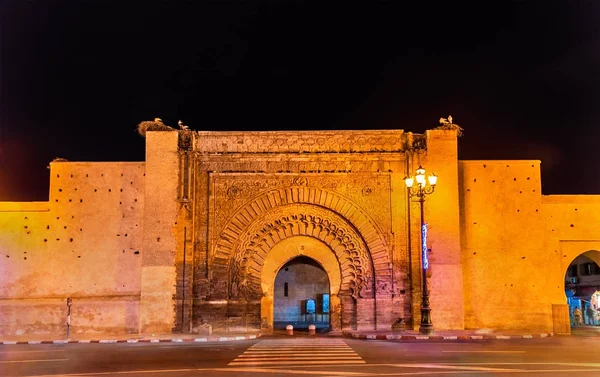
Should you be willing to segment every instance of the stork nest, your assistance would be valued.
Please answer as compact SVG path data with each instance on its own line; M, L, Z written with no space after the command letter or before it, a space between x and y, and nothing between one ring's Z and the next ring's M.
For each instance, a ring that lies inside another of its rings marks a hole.
M166 125L165 124L161 122L149 121L142 121L142 122L138 124L137 129L138 133L143 137L147 136L146 135L146 132L151 131L175 131L175 129Z
M445 123L433 129L440 130L455 130L457 131L457 135L458 137L462 136L464 132L463 128L457 125L458 124L449 123Z

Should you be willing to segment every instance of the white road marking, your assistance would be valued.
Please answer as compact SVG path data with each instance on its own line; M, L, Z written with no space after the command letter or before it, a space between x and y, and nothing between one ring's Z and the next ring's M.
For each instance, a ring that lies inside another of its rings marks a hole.
M330 360L333 358L329 356L316 356L312 355L302 356L292 356L286 355L283 357L253 357L251 356L239 359L236 359L236 361L244 362L255 361L275 361L284 359L287 360L294 360L292 361L301 360L299 361L306 360ZM335 357L335 360L363 360L360 356L357 355L353 356L341 356Z
M495 350L497 351L491 350L450 350L448 351L442 351L440 352L447 353L526 353L526 351L521 351L517 350L513 351L507 350Z
M434 369L450 369L470 371L508 371L519 372L523 371L522 369L500 368L469 366L465 365L461 366L456 366L441 364L433 364L426 363L422 364L395 364L390 366L402 368L411 368Z
M0 355L3 354L16 354L35 353L41 353L60 352L66 352L66 350L64 349L54 349L52 350L34 350L14 351L0 351Z
M0 361L0 363L16 363L43 362L52 362L65 361L69 360L65 358L63 359L52 359L26 360L16 360Z
M366 374L363 372L334 371L316 371L294 370L283 370L279 368L236 368L235 367L226 369L220 368L214 369L214 371L232 372L253 373L271 373L279 375L286 374L305 374L316 375L339 376L356 376L377 375L374 373L370 373Z
M250 347L242 354L228 364L229 366L252 365L274 366L289 365L329 365L366 363L360 356L341 339L300 339L296 338L283 341L279 340L263 340L256 344Z
M278 357L294 356L305 357L311 357L315 356L315 352L308 353L304 352L298 353L280 352L264 353L245 353L237 357L246 358L251 357L249 358L269 357L269 356L273 357L277 356ZM342 357L347 356L356 356L356 353L352 351L348 352L347 350L343 352L319 352L318 355L321 356L337 357L338 356Z
M363 359L355 360L320 360L316 361L304 360L291 360L287 359L285 360L261 361L234 361L229 364L231 366L254 365L276 366L285 365L296 365L300 366L309 365L335 365L337 366L353 364L367 364Z
M380 373L366 371L362 372L309 370L283 369L279 367L264 368L229 367L227 368L211 368L183 369L141 370L106 372L40 375L28 377L65 377L88 376L124 375L133 374L173 373L194 372L233 372L239 375L245 372L284 375L290 374L311 375L344 376L352 376L356 377L365 376L420 376L443 375L472 374L476 375L483 370L437 370L406 372ZM475 364L479 365L484 364L495 365L493 364L516 365L557 365L582 366L593 365L597 367L592 369L577 368L575 369L534 369L530 370L520 369L496 369L491 372L498 373L562 373L572 372L574 374L582 372L598 372L600 367L600 363L457 363L466 366ZM404 364L356 364L351 367L359 367L368 368L386 366L398 366ZM425 364L429 366L432 365L443 367L449 365L443 364ZM318 367L318 365L309 365L306 367ZM345 365L335 365L342 367Z

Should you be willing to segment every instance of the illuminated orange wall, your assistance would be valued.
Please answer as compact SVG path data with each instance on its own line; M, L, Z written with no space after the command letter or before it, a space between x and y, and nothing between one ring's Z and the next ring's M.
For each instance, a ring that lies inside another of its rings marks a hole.
M553 331L553 304L566 304L564 281L567 266L579 254L598 246L600 231L594 224L599 224L600 196L541 196L540 161L460 161L459 170L461 199L460 214L465 306L465 328L525 329L532 331Z
M182 235L178 219L185 218L185 207L178 203L179 161L178 132L149 132L146 136L146 161L142 163L99 163L51 162L49 202L0 203L0 335L39 334L65 334L66 297L73 298L72 333L170 332L176 323L174 299ZM431 308L435 329L487 328L553 331L553 304L565 304L564 277L568 264L580 254L600 248L600 196L541 196L540 161L458 161L456 131L431 130L426 132L427 152L409 156L410 173L421 165L439 176L439 184L434 194L426 196L425 219L429 225ZM418 203L412 202L409 210L403 178L407 173L407 156L398 152L386 157L378 156L371 170L390 174L390 226L396 297L378 307L378 316L402 316L411 310L417 329L420 313L420 223ZM385 209L372 207L373 214Z
M55 162L51 164L49 202L23 203L0 202L0 325L0 335L15 335L31 333L44 334L65 334L66 298L72 297L72 334L83 332L138 332L141 250L144 201L144 163L87 163Z

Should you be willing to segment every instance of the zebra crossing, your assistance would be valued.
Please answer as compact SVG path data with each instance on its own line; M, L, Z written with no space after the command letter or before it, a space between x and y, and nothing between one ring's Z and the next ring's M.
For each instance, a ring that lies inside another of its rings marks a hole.
M227 365L232 366L267 366L290 365L324 365L347 364L365 364L365 362L360 356L341 339L307 338L293 338L289 339L263 340L250 347Z

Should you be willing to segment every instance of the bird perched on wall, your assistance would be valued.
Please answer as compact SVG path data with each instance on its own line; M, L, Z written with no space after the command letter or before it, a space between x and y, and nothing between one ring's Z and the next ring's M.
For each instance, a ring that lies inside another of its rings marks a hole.
M439 120L440 126L435 128L436 129L449 130L456 130L457 132L457 136L462 136L463 132L463 129L458 125L453 123L453 120L451 115L449 115L448 118L440 118Z
M143 121L137 125L137 131L141 136L145 137L147 131L176 131L172 128L163 123L162 119L158 118L154 118L154 120L150 121Z
M452 124L452 116L450 115L449 114L448 118L440 118L439 123L444 125L445 124Z
M180 129L183 130L189 130L189 127L182 122L184 121L179 120L178 123Z

